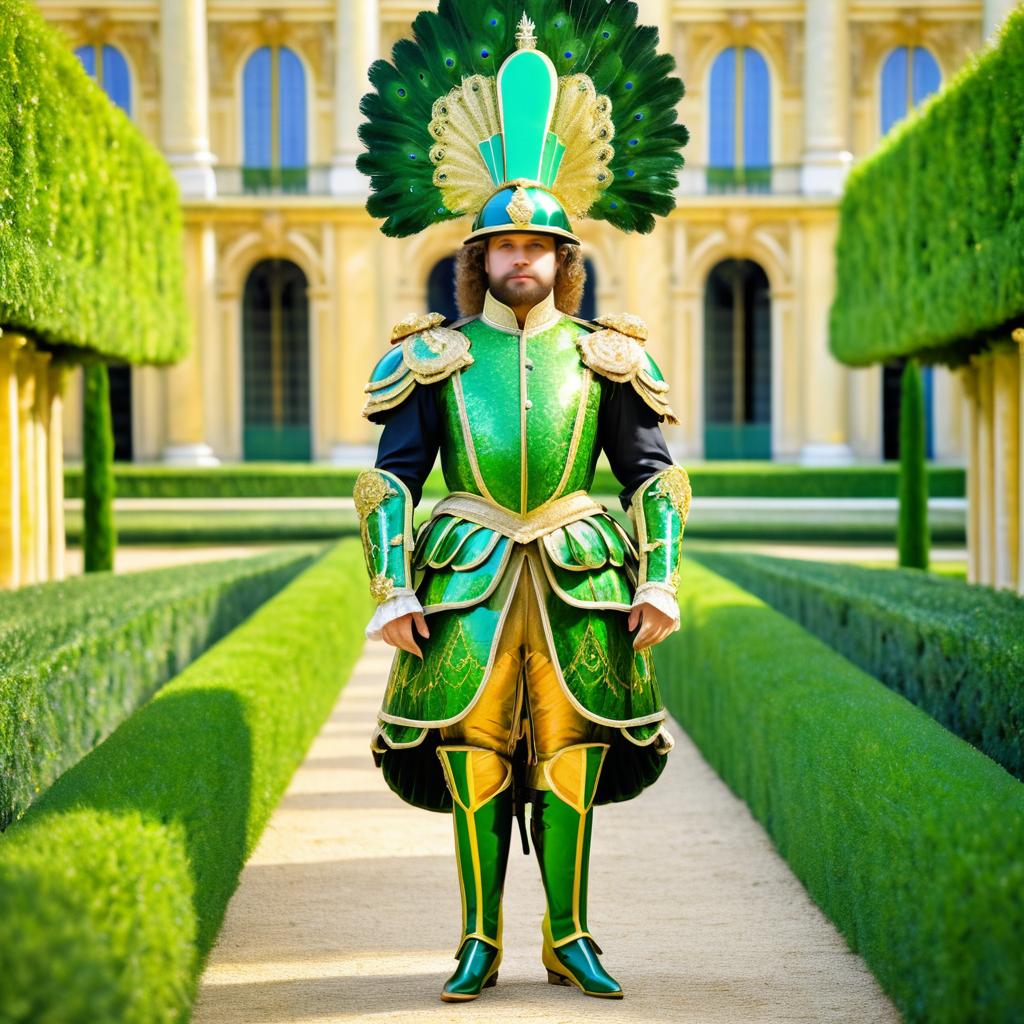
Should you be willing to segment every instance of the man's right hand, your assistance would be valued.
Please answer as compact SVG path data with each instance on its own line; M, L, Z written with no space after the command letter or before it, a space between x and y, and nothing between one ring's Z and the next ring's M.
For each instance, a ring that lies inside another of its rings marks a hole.
M381 628L381 637L385 642L415 655L422 659L422 652L416 641L413 629L414 622L418 633L425 638L429 638L430 633L423 612L411 612L388 622Z

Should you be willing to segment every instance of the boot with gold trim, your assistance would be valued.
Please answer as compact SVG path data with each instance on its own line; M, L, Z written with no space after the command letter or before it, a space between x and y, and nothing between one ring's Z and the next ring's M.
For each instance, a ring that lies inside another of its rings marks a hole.
M443 1001L464 1001L477 998L483 989L495 985L502 954L502 895L510 842L512 818L512 769L507 759L486 748L461 745L445 745L437 747L452 798L456 856L462 900L462 936L456 955L460 965L445 983L440 996Z
M618 982L606 972L597 956L602 951L588 929L586 917L590 846L594 796L608 744L588 743L567 747L542 762L543 776L550 789L536 789L533 801L531 819L531 834L538 857L548 906L542 924L542 958L550 984L575 986L588 995L606 998L623 998L623 991Z

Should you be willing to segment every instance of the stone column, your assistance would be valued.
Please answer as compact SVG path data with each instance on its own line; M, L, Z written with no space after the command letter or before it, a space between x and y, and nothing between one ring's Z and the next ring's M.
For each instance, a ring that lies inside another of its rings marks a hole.
M851 87L851 64L847 0L807 0L805 17L804 82L803 96L805 114L803 164L801 173L802 189L807 194L840 194L852 160L850 151L848 98Z
M986 40L990 38L1008 14L1019 4L1020 0L983 0L983 35Z
M967 422L968 426L966 480L967 514L967 581L972 584L980 582L980 490L978 485L979 465L979 375L976 365L972 362L962 366L960 370L967 411Z
M65 552L66 546L64 512L63 407L63 396L71 366L55 359L49 366L47 429L48 438L47 461L49 515L49 529L47 555L47 575L49 579L57 580L65 578Z
M166 370L165 383L166 393L167 441L162 458L165 463L198 466L220 464L205 436L206 420L204 405L204 362L213 348L216 323L212 299L214 286L216 253L213 227L208 224L186 224L185 229L186 295L192 323L192 344L187 356Z
M993 585L995 575L994 512L993 502L994 488L993 389L993 367L991 352L978 356L976 362L978 373L978 445L977 450L978 537L978 583Z
M334 141L330 179L331 194L364 197L368 191L368 180L355 169L355 160L363 148L356 131L363 118L359 110L359 100L370 88L367 73L370 64L380 56L378 0L335 0L334 65Z
M13 588L19 586L21 581L20 548L21 519L20 488L19 394L16 364L19 350L27 343L21 335L4 334L0 338L0 588Z
M1017 587L1018 593L1024 594L1024 522L1020 518L1024 512L1024 328L1016 328L1013 333L1013 338L1019 348L1018 381L1018 450L1020 457L1018 479L1018 527L1019 533Z
M36 559L36 533L39 510L35 460L37 423L35 415L36 388L35 351L34 346L29 342L18 353L15 365L18 383L18 408L19 474L18 481L21 524L17 554L20 566L20 581L22 585L37 582L39 578Z
M163 151L172 168L183 196L211 198L216 195L216 184L212 166L215 161L209 145L208 110L209 98L207 44L207 13L205 0L160 0L161 138Z
M993 387L994 443L993 488L995 568L994 586L1000 588L1017 590L1019 560L1019 489L1020 458L1019 445L1020 420L1019 367L1020 357L1016 351L1000 349L993 355Z
M49 547L50 523L48 433L50 398L50 376L49 371L52 360L52 353L39 351L35 356L35 401L33 409L34 433L33 472L33 487L36 493L37 518L34 527L35 536L34 555L36 580L49 580Z
M838 222L831 218L809 221L804 225L803 297L804 321L802 325L804 440L799 459L805 465L847 465L853 462L847 430L849 376L846 368L837 361L829 349L829 310L834 292L834 249Z

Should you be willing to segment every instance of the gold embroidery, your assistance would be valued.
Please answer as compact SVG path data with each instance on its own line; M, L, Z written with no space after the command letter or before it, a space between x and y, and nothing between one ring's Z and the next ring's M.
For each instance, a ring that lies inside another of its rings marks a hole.
M360 519L364 521L374 511L379 507L388 496L397 495L398 492L391 487L384 476L376 471L369 470L361 473L357 479L353 489L353 498L355 507Z
M468 336L458 331L447 328L434 327L406 337L402 344L404 362L419 383L430 383L448 376L457 369L472 364L474 358L469 354L470 340ZM431 355L425 355L417 351L419 341Z
M376 603L380 604L390 598L394 589L393 581L384 573L379 573L370 580L370 593Z
M571 660L562 672L567 679L574 673L584 672L591 678L600 678L608 688L621 693L630 689L630 685L615 671L604 645L596 635L592 623L588 622L585 632L576 649Z
M580 335L576 340L577 348L584 364L611 379L620 382L632 381L645 365L645 353L641 343L631 336L609 329Z
M653 496L667 497L679 516L683 525L685 525L691 501L692 492L687 472L681 465L673 465L656 476L656 481L650 492Z
M648 339L648 328L646 322L638 316L626 313L610 314L595 318L594 322L612 330L643 342Z
M395 343L411 335L439 325L446 319L444 315L436 312L431 312L424 314L411 314L399 322L392 328L390 341Z
M515 191L511 200L506 207L506 211L515 227L524 228L530 224L535 208L523 186L518 186Z

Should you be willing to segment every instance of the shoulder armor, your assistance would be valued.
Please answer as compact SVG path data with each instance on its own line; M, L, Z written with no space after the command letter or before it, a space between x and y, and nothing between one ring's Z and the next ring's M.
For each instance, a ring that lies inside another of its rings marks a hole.
M578 321L594 328L590 333L583 333L575 340L582 362L595 372L620 383L629 382L644 401L670 424L677 424L678 420L669 405L667 399L668 385L656 363L644 346L648 333L646 324L641 318L628 314L617 314L600 317L593 321Z
M417 383L427 384L442 380L456 371L472 363L469 336L444 325L446 319L440 312L408 317L393 327L391 335L392 347L377 363L364 390L368 395L361 414L371 419L375 413L397 406L409 396Z

